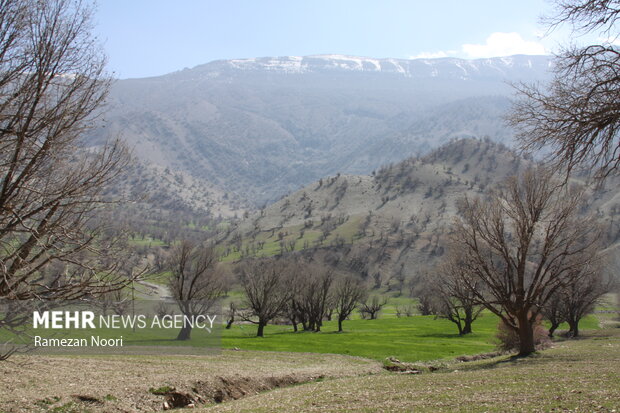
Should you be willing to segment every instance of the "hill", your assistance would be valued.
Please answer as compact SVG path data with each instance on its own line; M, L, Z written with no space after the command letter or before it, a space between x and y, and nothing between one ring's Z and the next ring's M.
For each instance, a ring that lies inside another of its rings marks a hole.
M464 196L483 196L487 188L533 164L533 160L525 159L504 145L493 142L489 139L460 139L451 142L423 157L413 157L398 163L385 166L369 175L337 175L322 179L286 196L243 221L226 238L225 260L296 252L325 255L334 265L374 278L376 288L385 283L395 288L403 289L403 283L432 263L444 253L442 242L457 211L457 200ZM620 209L616 180L611 179L605 187L591 190L589 210L598 214L603 226L603 236L609 245L617 244L619 240L618 214ZM585 183L585 179L574 179L575 183Z

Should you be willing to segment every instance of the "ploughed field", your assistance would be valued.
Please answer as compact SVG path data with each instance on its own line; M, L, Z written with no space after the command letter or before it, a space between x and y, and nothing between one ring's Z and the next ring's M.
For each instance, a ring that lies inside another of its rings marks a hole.
M0 412L38 411L42 412L157 411L165 407L188 406L207 411L448 411L620 411L620 328L606 315L591 316L581 325L585 338L574 340L557 340L551 348L525 359L513 359L506 355L474 361L462 362L454 359L456 355L482 353L491 349L497 319L488 315L475 322L473 336L459 338L455 328L443 320L420 316L371 320L350 320L345 323L345 333L336 333L331 323L326 323L321 333L292 333L289 326L268 326L265 338L254 338L255 326L249 324L239 325L223 334L223 346L237 349L226 349L215 355L191 356L71 356L17 355L0 364L3 390L0 394ZM406 372L390 371L383 368L387 356L404 361ZM332 351L367 356L361 357L325 353ZM257 351L253 348L277 351Z
M378 361L340 355L243 351L224 350L219 354L204 356L78 356L69 357L28 355L13 356L8 362L0 362L0 372L2 387L0 394L0 412L46 411L55 413L93 411L158 411L163 409L166 402L173 408L173 398L187 397L195 403L219 403L284 386L358 375L379 374L384 370Z
M553 347L526 358L514 358L503 356L477 361L446 364L434 372L411 375L407 374L387 373L329 380L274 391L216 406L208 407L201 411L234 412L271 412L275 411L314 412L342 412L353 411L376 412L569 412L620 412L620 327L586 331L585 338L556 342Z

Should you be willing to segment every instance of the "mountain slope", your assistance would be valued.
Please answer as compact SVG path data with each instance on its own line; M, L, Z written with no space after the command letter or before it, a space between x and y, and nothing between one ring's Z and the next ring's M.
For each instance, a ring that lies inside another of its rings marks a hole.
M503 145L494 143L488 139L462 139L453 141L420 158L411 158L397 164L385 166L371 175L339 175L322 179L285 197L245 220L228 237L227 259L301 251L308 254L331 254L331 260L341 266L368 275L377 276L382 283L398 277L408 278L434 262L444 251L442 242L457 211L457 201L464 196L483 196L492 185L532 165L532 161L523 158ZM620 241L618 181L612 178L605 187L590 191L589 211L597 213L602 223L604 243L616 246Z
M457 59L426 59L414 60L376 59L341 56L313 56L246 59L219 61L158 77L117 81L113 87L105 126L91 135L89 141L95 145L107 136L121 134L135 149L136 155L144 162L207 181L222 192L232 192L244 198L248 204L259 205L328 174L343 173L368 173L383 164L398 161L417 153L425 153L455 137L490 135L500 141L510 143L512 134L503 124L501 116L507 107L511 89L505 81L538 80L546 78L550 60L543 56L518 56L470 61Z

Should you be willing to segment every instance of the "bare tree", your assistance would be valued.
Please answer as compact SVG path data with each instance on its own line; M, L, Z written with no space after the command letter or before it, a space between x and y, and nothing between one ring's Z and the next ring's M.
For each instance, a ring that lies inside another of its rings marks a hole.
M611 290L611 280L606 280L598 262L595 262L585 267L562 288L561 293L561 298L563 302L563 317L569 326L569 330L568 334L573 337L579 337L579 323L582 318L593 311L595 305L602 296Z
M126 290L122 289L123 290L116 290L108 292L103 294L99 297L97 302L103 314L107 314L107 311L110 310L114 313L118 315L122 315L126 313L129 308L131 304L131 298Z
M465 268L462 264L458 255L450 253L443 262L437 266L437 270L434 277L428 279L429 291L432 297L431 306L436 317L447 319L457 326L459 335L464 335L472 332L472 325L484 307L478 304L477 295L482 289L482 283L465 272ZM466 278L468 282L463 282Z
M367 299L360 303L359 310L362 318L367 318L373 320L378 318L379 313L383 307L388 303L386 298L381 299L378 295L373 295L369 302Z
M418 299L417 309L422 316L432 315L434 311L433 304L434 298L431 286L428 282L431 277L427 270L423 270L410 279L410 297Z
M294 332L298 332L298 324L301 323L304 330L308 330L308 321L307 316L303 309L301 301L303 297L301 293L303 286L302 274L298 271L294 271L290 274L289 299L283 311L284 315L290 322L293 327Z
M32 0L5 0L0 2L0 249L2 256L0 267L0 297L8 299L73 299L122 287L127 280L103 270L98 254L109 248L99 229L90 225L93 211L103 205L102 190L115 179L128 160L127 151L118 141L105 145L95 152L80 149L80 134L93 127L96 110L100 108L108 92L110 81L103 73L105 60L90 34L91 9L80 2L65 0L36 1ZM73 267L70 278L63 272L51 274L45 268L55 260Z
M169 283L172 295L184 316L190 317L208 313L213 310L219 299L224 295L225 285L223 274L219 269L217 255L213 247L197 246L187 241L181 241L170 254L169 261L169 267L172 273ZM176 340L186 340L190 339L192 327L188 322L184 324L178 335Z
M235 317L238 311L238 304L233 301L229 302L229 307L227 312L227 316L226 329L230 329L235 320Z
M582 269L579 275L574 277L554 293L542 310L542 314L550 322L549 337L553 337L554 333L562 322L567 322L569 326L568 336L579 337L579 323L582 318L593 311L595 305L601 297L612 289L612 279L605 276L601 268L601 262L597 261Z
M519 335L519 354L526 355L535 351L533 326L542 309L556 291L576 277L581 270L592 263L596 254L597 227L593 219L577 215L583 200L582 190L559 185L549 170L541 168L527 170L519 176L510 177L489 194L487 199L463 199L460 204L460 215L453 228L451 253L458 255L463 267L461 282L473 292L478 302L502 319L504 323ZM484 287L480 290L474 280Z
M304 329L319 332L324 318L331 303L332 298L330 289L334 279L334 273L330 268L316 264L310 264L306 263L303 265L296 265L297 273L303 275L297 279L301 285L296 296L297 307L304 319L307 320L307 324L304 323Z
M114 271L115 261L105 258L113 249L113 238L107 237L93 218L94 212L105 204L101 193L118 175L130 159L126 149L119 141L103 144L97 151L82 148L81 135L94 126L97 112L108 93L110 80L104 73L105 58L90 33L92 9L80 1L60 0L1 0L0 5L0 256L0 298L6 300L75 300L123 288L130 280ZM21 322L4 312L0 318L0 329Z
M287 281L290 275L291 268L289 264L282 260L268 259L248 261L238 268L239 277L244 290L248 306L251 311L251 315L258 320L245 317L250 321L258 325L257 334L258 337L263 337L264 333L264 327L274 318L282 313L291 297L291 292Z
M554 77L550 84L543 89L536 85L516 85L519 96L509 122L518 128L517 135L524 149L531 150L550 148L552 159L570 171L581 164L595 171L599 178L620 172L620 141L618 133L620 126L620 107L616 104L620 97L620 52L610 41L584 47L571 47L556 56L553 67ZM617 26L620 9L620 5L617 1L599 0L556 0L558 14L547 21L551 28L567 23L573 26L574 31L579 35L599 30L611 39L616 39L620 33Z
M431 292L425 289L423 290L419 290L417 295L418 303L417 308L421 316L426 316L434 314L433 301L433 297Z
M342 323L348 318L357 306L359 304L366 299L367 290L361 280L352 276L346 276L336 283L334 294L335 310L338 315L338 331L341 332L343 331Z
M161 272L165 270L166 263L168 258L167 251L160 247L152 251L153 257L153 272Z
M566 302L562 296L562 290L556 290L550 297L546 304L542 307L541 313L544 318L549 321L550 325L548 331L548 336L552 338L557 328L565 321L565 313L566 315L565 306Z

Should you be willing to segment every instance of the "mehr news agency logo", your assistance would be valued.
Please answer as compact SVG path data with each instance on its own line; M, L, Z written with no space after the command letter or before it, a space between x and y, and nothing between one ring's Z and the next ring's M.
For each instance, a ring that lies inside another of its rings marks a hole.
M144 314L130 315L120 315L116 314L108 315L96 314L92 311L33 311L33 329L61 330L80 329L106 329L110 330L121 329L174 329L178 330L183 328L202 329L209 333L213 330L217 315L196 315L189 316L180 314L159 316L159 315L148 316ZM123 336L112 338L102 337L98 335L91 335L90 339L84 338L44 338L39 335L34 335L34 347L123 347Z

